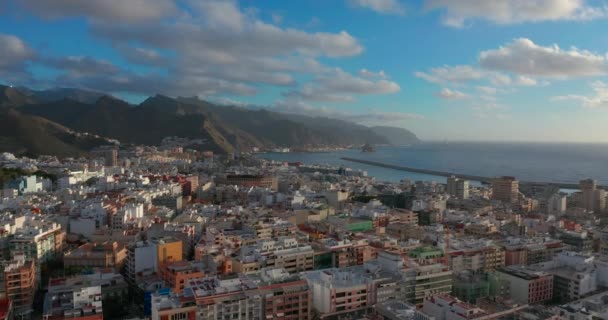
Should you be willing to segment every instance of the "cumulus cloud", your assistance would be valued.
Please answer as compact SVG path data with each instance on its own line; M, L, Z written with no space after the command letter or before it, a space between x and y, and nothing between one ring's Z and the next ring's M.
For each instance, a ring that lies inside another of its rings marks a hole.
M448 88L443 88L441 91L436 93L437 96L443 99L452 100L469 98L469 95L466 94L460 91L454 90L452 90Z
M515 80L515 83L522 86L535 86L538 84L537 80L530 77L524 76L517 76Z
M135 64L144 65L157 66L161 67L164 66L168 66L169 59L164 56L156 50L148 48L136 47L125 45L118 45L117 50L130 62Z
M447 83L460 83L478 80L482 79L486 75L483 71L467 65L461 65L457 66L444 66L435 68L431 68L428 72L416 72L415 75L420 78L427 80L429 82L440 84Z
M551 99L554 101L575 101L581 104L582 107L587 108L593 108L608 107L608 86L605 82L599 81L595 81L590 84L595 94L590 96L578 95L573 94L561 96L556 96Z
M58 69L70 74L71 76L76 77L91 75L103 76L106 75L114 75L119 73L120 69L109 61L105 60L100 60L86 56L69 56L65 57L58 57L60 58L52 57L53 58L44 57L39 61L47 66Z
M484 94L489 95L493 95L497 93L498 93L498 89L494 87L484 86L477 86L477 90Z
M19 65L23 63L34 55L34 53L30 47L26 43L16 36L5 34L0 34L0 68L11 68Z
M511 78L507 75L496 72L489 71L467 65L458 65L456 66L445 66L433 68L426 72L415 72L415 76L424 79L429 82L439 84L444 84L448 83L455 84L461 84L478 81L489 81L495 85L507 85L511 84Z
M354 100L353 95L393 94L400 91L400 86L396 83L386 79L378 79L358 77L340 69L335 69L330 72L317 76L313 82L315 84L308 84L297 90L293 90L284 94L290 98L295 98L310 101L341 102L349 102ZM377 76L382 73L377 73L365 70L364 74Z
M275 111L286 113L297 114L315 117L322 117L335 118L343 120L347 120L363 124L376 124L397 123L410 120L423 120L425 117L419 114L400 112L385 112L372 109L357 113L348 111L338 110L329 107L312 105L302 101L280 100L275 103L271 108Z
M548 47L541 46L526 38L516 39L508 44L497 49L485 51L481 52L479 58L480 65L484 68L493 70L511 72L519 75L544 77L551 78L563 78L597 76L605 74L608 70L606 63L606 57L588 51L575 48L568 50L562 50L559 46L555 45ZM530 79L526 78L524 82L531 83Z
M116 90L141 94L194 95L204 96L224 93L250 95L258 92L260 85L296 86L295 76L300 74L315 75L326 72L329 68L318 62L319 57L334 58L357 55L364 50L358 40L346 31L332 32L308 32L293 28L281 27L260 19L256 10L241 8L235 0L188 0L181 2L179 8L172 0L140 0L128 1L118 0L96 1L46 0L38 1L26 0L15 4L45 18L84 17L93 35L110 43L127 61L151 68L144 74L128 70L120 70L89 57L43 58L40 62L64 72L57 79L65 84L80 83L96 90ZM93 74L92 70L100 70L100 75Z
M126 1L122 0L84 1L62 0L22 0L18 2L24 6L35 14L45 18L59 18L77 16L85 16L97 20L102 20L110 22L130 22L155 21L176 14L178 10L175 4L172 0L130 0Z
M345 118L347 119L356 122L367 124L381 123L394 122L400 122L408 120L421 120L426 118L420 114L397 112L384 112L376 111L374 112L357 114L353 114Z
M351 6L368 9L382 14L395 14L402 15L405 13L405 9L401 3L397 0L348 0L348 2Z
M24 41L17 37L12 35L0 33L0 77L7 81L13 82L21 84L25 79L30 80L31 76L27 69L27 62L35 56L35 53Z
M388 77L387 76L383 70L376 72L371 71L364 68L359 71L359 75L364 78L371 79L385 79Z
M426 0L425 7L428 10L443 10L443 24L454 27L461 27L472 21L479 20L484 20L499 24L511 24L529 22L556 21L559 20L589 20L608 17L608 9L604 6L594 6L590 5L584 0L494 0L490 1L468 0Z

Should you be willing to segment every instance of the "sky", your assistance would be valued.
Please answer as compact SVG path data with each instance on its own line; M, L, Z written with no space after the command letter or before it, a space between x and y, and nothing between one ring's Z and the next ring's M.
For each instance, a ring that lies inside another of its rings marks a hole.
M367 125L386 125L408 128L425 140L538 141L608 142L608 0L226 0L1 0L0 5L0 83L34 88L75 87L106 92L137 104L152 95L193 96L224 104L262 107L277 111L341 118Z

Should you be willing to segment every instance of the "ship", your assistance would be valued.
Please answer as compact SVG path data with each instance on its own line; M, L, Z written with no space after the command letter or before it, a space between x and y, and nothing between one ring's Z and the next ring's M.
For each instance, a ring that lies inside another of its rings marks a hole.
M366 143L366 144L362 146L361 151L364 152L375 152L375 150L374 146L368 143Z

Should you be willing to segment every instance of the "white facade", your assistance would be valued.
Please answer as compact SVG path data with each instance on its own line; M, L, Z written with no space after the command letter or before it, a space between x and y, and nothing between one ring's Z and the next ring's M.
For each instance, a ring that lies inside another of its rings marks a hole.
M158 272L157 259L157 247L153 244L140 241L128 248L127 265L127 274L131 279L135 279L135 274L146 271L154 272Z
M563 194L554 194L548 199L547 206L547 213L550 214L560 214L560 215L565 213L567 208L567 195Z
M102 307L101 286L92 286L90 287L83 287L78 290L74 290L73 295L73 305L74 309L78 309L85 308L90 306L94 307L100 311Z

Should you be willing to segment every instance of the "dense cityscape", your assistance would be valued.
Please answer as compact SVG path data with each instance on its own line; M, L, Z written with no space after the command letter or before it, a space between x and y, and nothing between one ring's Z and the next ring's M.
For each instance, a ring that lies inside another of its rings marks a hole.
M608 320L608 0L0 0L0 320Z
M0 286L2 319L192 319L562 319L605 319L608 315L608 231L605 227L606 193L593 179L580 181L580 191L563 192L551 185L523 188L515 177L497 177L489 186L451 177L444 183L403 180L398 183L379 182L362 170L270 161L248 154L218 155L208 151L193 151L174 144L161 147L130 147L104 146L94 150L89 158L17 157L9 153L2 154L1 242L2 261Z

